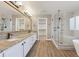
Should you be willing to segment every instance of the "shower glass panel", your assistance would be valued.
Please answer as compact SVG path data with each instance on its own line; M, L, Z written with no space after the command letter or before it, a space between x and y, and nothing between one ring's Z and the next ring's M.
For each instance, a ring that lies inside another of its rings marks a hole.
M51 25L52 23L52 35L53 39L51 40L54 40L57 45L59 46L63 44L63 16L59 14L56 14L53 19Z

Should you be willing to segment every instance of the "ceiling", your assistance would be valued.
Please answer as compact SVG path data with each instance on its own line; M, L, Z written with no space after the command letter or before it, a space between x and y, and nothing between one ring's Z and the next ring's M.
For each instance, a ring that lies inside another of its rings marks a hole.
M24 1L23 4L27 10L28 8L30 12L32 15L45 15L47 14L54 15L57 11L59 8L62 12L67 13L78 11L79 7L79 1Z
M24 1L22 2L25 9L28 10L31 14L36 16L37 15L55 15L57 12L57 10L61 10L61 12L65 13L69 14L67 13L75 12L79 10L79 1ZM0 15L1 13L4 14L8 15L6 14L11 15L19 15L21 14L14 9L10 7L6 4L2 2L0 2Z
M7 15L22 15L20 13L13 8L11 7L6 4L4 3L6 2L1 2L0 0L0 14Z

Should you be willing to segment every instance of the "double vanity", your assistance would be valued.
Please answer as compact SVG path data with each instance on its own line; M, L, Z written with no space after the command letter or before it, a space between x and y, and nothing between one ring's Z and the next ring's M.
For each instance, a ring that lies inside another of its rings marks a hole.
M0 57L25 57L33 46L37 39L36 33L35 32L31 32L29 33L22 33L18 35L15 37L9 39L3 40L0 41Z
M37 38L37 36L35 35L37 35L35 30L37 29L34 29L33 31L32 26L32 17L28 14L26 13L28 12L25 12L26 9L23 5L21 9L21 6L18 6L18 9L15 5L15 0L14 2L10 1L3 1L1 2L0 3L1 8L0 13L0 57L25 57L28 53L34 44Z

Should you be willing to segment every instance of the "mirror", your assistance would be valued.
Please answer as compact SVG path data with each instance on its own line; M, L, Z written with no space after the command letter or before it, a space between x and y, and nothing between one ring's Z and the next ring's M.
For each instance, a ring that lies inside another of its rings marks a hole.
M0 32L8 32L21 31L27 31L31 29L30 26L30 22L29 18L24 16L19 12L4 2L0 2Z
M26 31L30 30L30 28L29 19L25 18L16 18L16 31L21 31L28 30Z

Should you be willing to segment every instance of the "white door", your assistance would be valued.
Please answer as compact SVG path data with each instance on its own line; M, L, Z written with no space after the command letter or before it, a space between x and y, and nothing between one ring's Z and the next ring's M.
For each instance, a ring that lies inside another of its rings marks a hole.
M39 18L38 21L38 39L41 40L46 40L47 38L47 18Z

